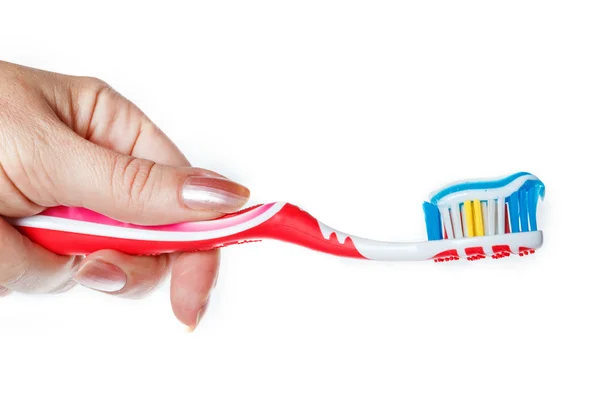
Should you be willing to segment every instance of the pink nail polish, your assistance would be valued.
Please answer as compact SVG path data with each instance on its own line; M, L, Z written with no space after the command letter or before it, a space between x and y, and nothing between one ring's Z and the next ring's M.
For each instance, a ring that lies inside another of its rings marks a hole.
M89 288L105 292L116 292L122 289L125 285L127 281L127 276L121 269L114 265L98 260L93 260L83 265L73 279L80 284Z
M190 208L195 210L223 212L224 213L236 211L247 202L250 192L246 187L227 179L207 176L190 176L185 182L182 191L182 198L185 204Z

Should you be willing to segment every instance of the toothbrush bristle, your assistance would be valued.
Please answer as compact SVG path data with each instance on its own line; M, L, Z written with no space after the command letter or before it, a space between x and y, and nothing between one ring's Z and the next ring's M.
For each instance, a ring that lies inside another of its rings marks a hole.
M431 201L424 203L425 216L429 240L473 239L538 231L537 220L537 203L539 198L543 198L545 189L543 183L533 175L526 173L520 173L493 181L468 181L446 186L432 196ZM497 245L489 247L471 246L462 250L460 254L448 254L447 250L433 258L438 262L453 261L462 258L472 261L480 260L490 256L494 259L504 258L513 254L526 255L533 254L535 249L519 246ZM492 238L484 243L495 243Z

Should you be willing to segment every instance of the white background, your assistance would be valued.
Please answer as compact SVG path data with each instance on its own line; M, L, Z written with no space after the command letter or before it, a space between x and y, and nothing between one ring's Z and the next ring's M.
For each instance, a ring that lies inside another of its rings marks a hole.
M61 398L344 399L597 399L600 395L600 263L597 258L597 140L600 122L599 10L592 1L418 2L382 1L165 1L160 2L98 1L3 1L0 12L0 59L70 74L99 76L141 107L183 150L195 165L216 170L250 187L253 203L280 200L296 203L338 230L379 239L417 240L425 237L421 203L430 191L450 181L528 171L537 174L548 186L540 223L545 232L546 244L535 256L474 263L384 263L347 261L272 241L224 250L220 278L208 313L197 331L189 335L172 315L166 286L147 299L132 302L81 289L62 296L28 297L14 294L0 301L0 398Z

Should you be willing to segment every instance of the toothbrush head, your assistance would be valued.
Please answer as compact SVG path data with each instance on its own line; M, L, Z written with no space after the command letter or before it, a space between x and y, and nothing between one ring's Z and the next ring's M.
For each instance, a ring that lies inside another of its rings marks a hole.
M471 261L482 259L490 256L494 259L506 257L512 254L526 255L532 254L542 245L543 239L542 231L538 228L537 217L538 201L545 197L545 186L535 175L525 172L520 172L511 175L493 179L481 179L461 181L447 185L430 194L429 201L424 202L423 206L427 230L428 240L450 240L456 243L456 249L448 250L438 254L434 258L435 262L457 260L464 257Z

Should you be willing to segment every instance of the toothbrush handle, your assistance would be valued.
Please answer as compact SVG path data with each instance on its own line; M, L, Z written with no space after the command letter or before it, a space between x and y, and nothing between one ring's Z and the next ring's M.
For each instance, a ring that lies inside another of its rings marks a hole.
M255 237L267 238L285 242L305 247L317 251L341 257L364 259L365 258L362 254L358 252L351 236L335 230L322 223L310 214L299 207L289 203L286 203L278 214L261 225L256 227L256 231L251 233Z
M57 210L50 210L41 215L9 221L23 234L36 243L57 254L70 255L86 255L102 249L111 249L134 255L153 255L174 252L204 251L237 244L272 239L290 243L341 257L364 258L356 249L350 237L327 227L311 215L293 204L280 202L279 203L261 204L209 221L196 222L154 227L142 227L118 222L82 209L62 207Z

